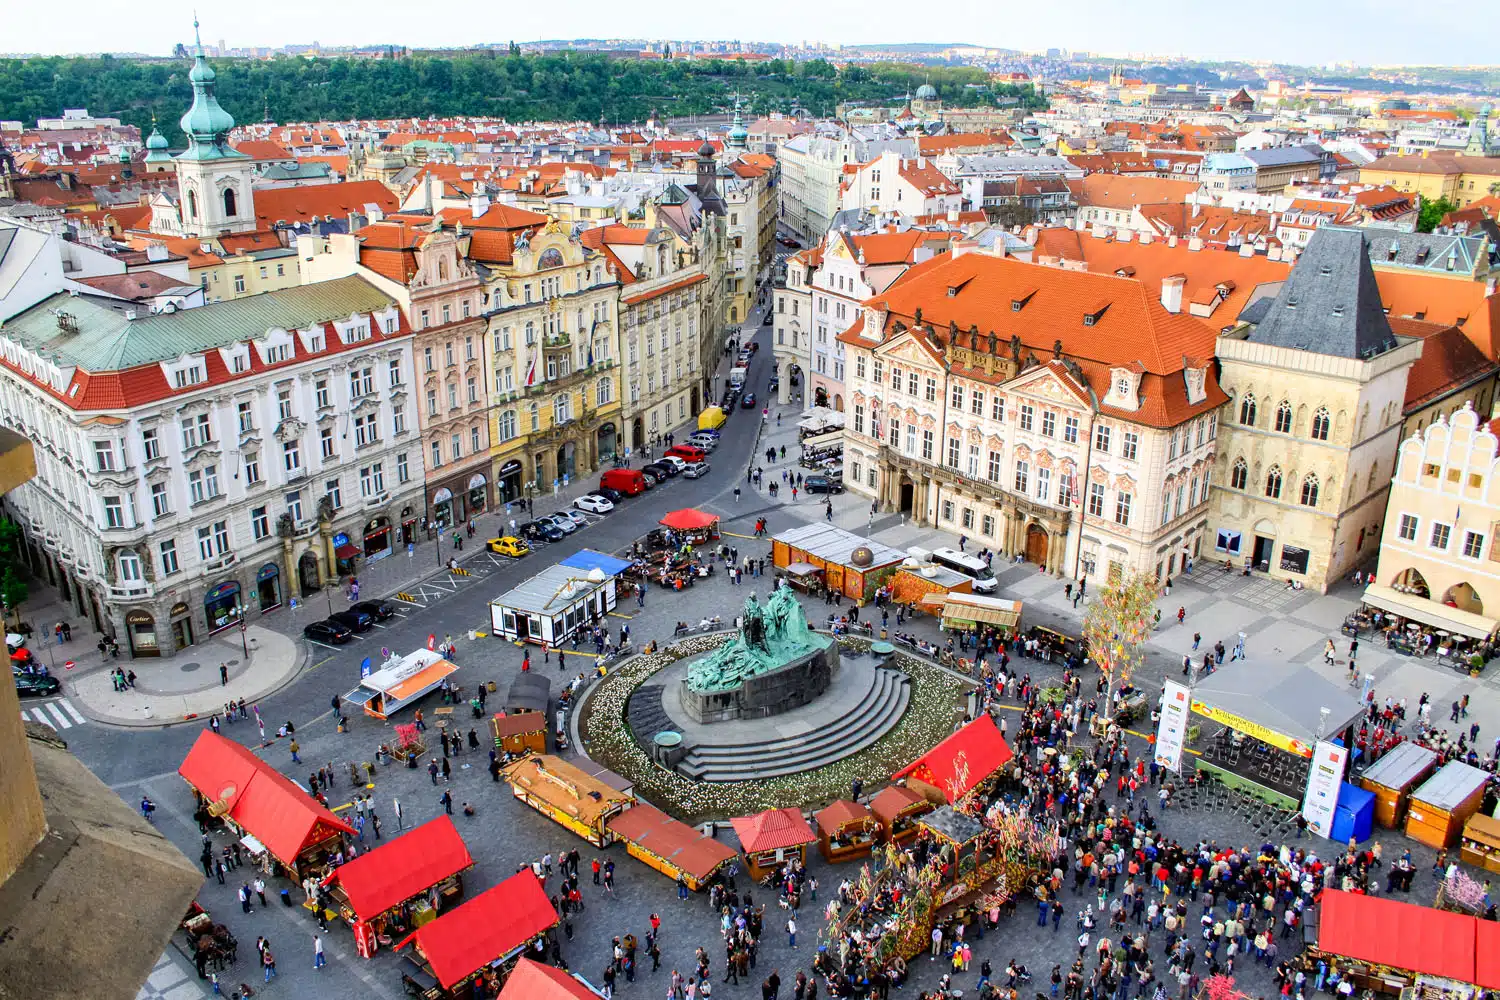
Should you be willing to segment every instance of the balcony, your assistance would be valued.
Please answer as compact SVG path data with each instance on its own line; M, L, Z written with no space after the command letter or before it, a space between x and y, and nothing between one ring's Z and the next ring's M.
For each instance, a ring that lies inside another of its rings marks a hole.
M379 509L387 505L390 500L390 495L388 491L384 491L367 497L363 501L362 506L367 510L374 510Z
M110 600L122 601L150 599L154 596L154 587L143 581L133 581L125 585L113 585L107 588L107 595Z
M215 559L205 562L202 567L203 571L206 575L216 573L233 566L237 560L237 555L233 552L226 552Z

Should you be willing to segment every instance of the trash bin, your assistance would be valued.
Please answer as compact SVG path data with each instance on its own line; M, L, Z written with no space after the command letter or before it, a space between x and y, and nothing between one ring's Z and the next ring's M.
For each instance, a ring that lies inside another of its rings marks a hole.
M497 690L497 686L495 680L491 680L487 682L488 693L495 693Z
M280 891L281 900L284 906L289 907L294 906L288 889L283 888Z
M469 641L475 641L477 637L476 630L470 629L467 634Z

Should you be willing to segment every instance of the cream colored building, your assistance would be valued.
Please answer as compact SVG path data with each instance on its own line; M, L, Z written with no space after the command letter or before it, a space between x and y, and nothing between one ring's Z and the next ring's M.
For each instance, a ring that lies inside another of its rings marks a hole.
M1500 500L1500 439L1492 422L1466 406L1450 417L1441 419L1401 443L1380 547L1377 581L1367 590L1366 602L1422 622L1481 639L1494 631L1500 606Z
M1359 230L1324 228L1313 237L1275 299L1262 300L1250 314L1258 322L1244 323L1219 337L1215 351L1221 367L1221 383L1232 399L1221 428L1211 516L1213 558L1252 562L1261 571L1324 591L1341 575L1368 560L1385 522L1386 500L1400 436L1408 373L1422 353L1422 341L1396 337L1387 321L1368 257L1367 239Z

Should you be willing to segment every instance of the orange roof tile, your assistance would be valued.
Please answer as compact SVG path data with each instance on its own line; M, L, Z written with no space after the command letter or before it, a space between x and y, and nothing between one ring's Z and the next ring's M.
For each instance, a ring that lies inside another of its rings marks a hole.
M245 139L232 144L234 149L244 155L257 160L290 160L295 159L294 154L279 143L265 140Z
M277 223L308 223L316 219L343 219L353 213L365 214L367 205L372 204L388 215L399 209L399 199L379 181L366 180L332 184L324 184L284 188L261 189L255 192L254 205L257 217L264 228L271 228Z

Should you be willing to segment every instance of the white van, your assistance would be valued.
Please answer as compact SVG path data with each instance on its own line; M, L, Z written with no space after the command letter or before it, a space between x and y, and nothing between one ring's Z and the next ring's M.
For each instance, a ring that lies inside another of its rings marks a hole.
M981 593L990 593L998 590L998 582L993 575L988 564L983 560L952 548L936 548L931 554L932 562L970 578L973 591Z

